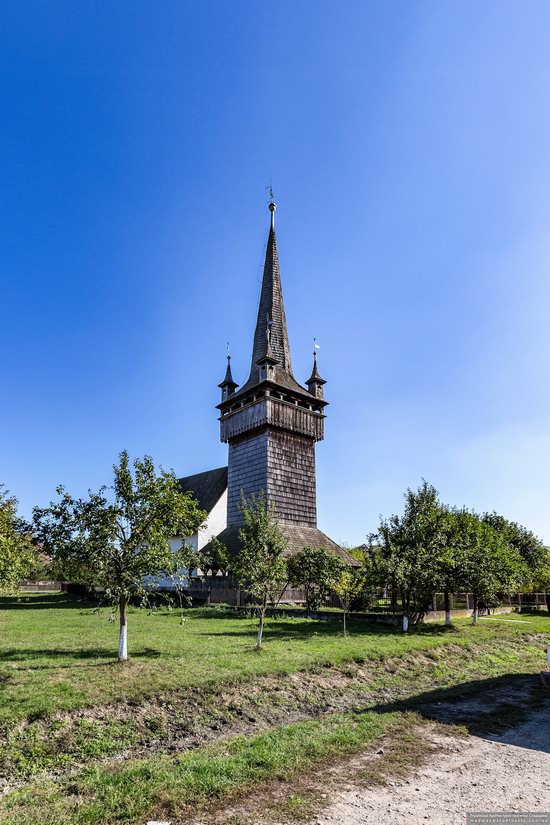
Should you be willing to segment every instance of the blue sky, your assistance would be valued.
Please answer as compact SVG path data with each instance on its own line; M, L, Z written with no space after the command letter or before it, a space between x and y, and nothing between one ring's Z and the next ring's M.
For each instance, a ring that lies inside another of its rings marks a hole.
M319 525L335 539L356 543L377 526L378 516L401 509L403 491L426 477L449 503L502 512L550 539L550 332L548 323L550 244L550 6L547 2L354 0L197 1L42 2L3 2L0 14L0 145L2 218L0 229L2 400L0 407L0 479L19 497L23 513L48 502L61 481L76 495L110 480L110 467L121 448L153 458L182 475L225 464L226 448L219 443L216 409L227 340L231 342L235 379L242 383L248 370L268 218L265 187L272 179L277 201L278 240L295 375L301 381L310 373L312 340L317 335L328 401L326 439L317 449Z

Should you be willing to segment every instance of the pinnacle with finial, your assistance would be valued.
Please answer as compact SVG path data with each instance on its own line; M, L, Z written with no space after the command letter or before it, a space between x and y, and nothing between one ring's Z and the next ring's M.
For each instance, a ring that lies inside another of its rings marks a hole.
M317 351L318 350L314 349L313 354L313 365L312 372L310 378L306 382L307 386L308 385L315 383L319 385L324 385L326 382L321 376L318 370L317 359Z
M275 212L277 208L277 206L273 199L270 202L268 207L271 214L271 230L274 230L275 226Z
M224 379L222 383L218 385L221 389L225 386L236 388L238 385L234 380L232 376L231 366L230 361L231 363L231 356L228 352L227 357L227 366L226 373Z

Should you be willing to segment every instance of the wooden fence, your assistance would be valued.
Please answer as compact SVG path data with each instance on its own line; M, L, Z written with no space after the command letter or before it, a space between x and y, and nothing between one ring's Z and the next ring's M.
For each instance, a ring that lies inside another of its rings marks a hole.
M246 592L239 589L238 583L230 576L207 576L204 580L194 579L188 592L195 602L212 603L223 603L233 606L245 606L253 603ZM497 610L546 609L546 598L544 593L535 593L531 594L500 594ZM402 611L400 600L396 593L392 594L388 587L377 592L373 601L366 608L370 614L401 615ZM456 614L473 610L473 593L450 593L450 609ZM305 602L303 590L298 588L287 588L279 602L283 605L301 605ZM444 593L436 593L425 615L429 617L444 611ZM323 608L341 609L342 605L338 596L332 595L325 598ZM481 613L493 608L480 600L478 606Z
M23 580L18 583L18 590L25 592L52 592L61 591L63 588L61 582L53 581L41 581Z
M232 577L220 575L191 579L188 595L192 598L194 604L225 604L237 607L253 606L253 600L238 584ZM499 605L495 608L488 606L481 599L478 606L481 614L494 609L498 612L517 611L524 609L547 610L546 596L543 592L530 594L499 594ZM60 591L97 599L101 597L101 593L95 588L65 582L24 580L19 582L19 590L26 592L53 592ZM365 608L370 616L376 615L397 617L402 614L400 599L387 588L380 590ZM449 595L451 611L455 616L468 614L473 608L473 595L469 593L454 593ZM286 588L279 602L281 606L288 605L298 607L304 605L304 594L301 588ZM436 593L424 615L427 620L442 618L444 609L444 593ZM335 594L325 598L322 609L341 609L342 605L340 600Z

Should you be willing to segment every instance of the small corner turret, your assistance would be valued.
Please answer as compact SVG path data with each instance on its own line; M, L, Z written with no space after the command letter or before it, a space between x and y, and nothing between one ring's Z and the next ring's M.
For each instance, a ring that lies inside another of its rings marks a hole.
M314 349L313 356L313 366L311 375L306 383L309 393L318 399L323 399L324 395L323 386L327 383L319 374L317 363L317 353Z
M218 385L221 390L221 402L227 400L230 396L234 394L238 384L233 380L230 363L231 357L228 353L227 358L227 367L225 376L223 381Z

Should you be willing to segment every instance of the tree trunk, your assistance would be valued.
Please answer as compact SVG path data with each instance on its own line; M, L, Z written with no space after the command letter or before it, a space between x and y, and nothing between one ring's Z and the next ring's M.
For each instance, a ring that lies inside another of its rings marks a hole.
M521 593L518 593L518 612L521 613L522 611L522 604Z
M408 593L407 595L403 589L401 595L403 615L402 622L402 628L403 632L408 632L409 622L409 602Z
M128 660L127 647L127 599L121 598L119 602L119 614L120 628L119 639L118 660L122 662Z
M256 649L261 649L262 643L264 625L265 615L267 604L267 594L264 598L263 604L260 609L259 625L256 645Z
M550 591L546 591L545 594L545 598L547 610L549 615L550 615Z
M473 624L476 625L478 620L478 595L474 593L473 596L473 611L472 616L473 620Z
M346 610L344 607L343 616L343 634L345 638L347 636L346 621Z
M450 597L448 587L444 591L444 598L445 620L445 626L451 626L451 616L450 601Z

